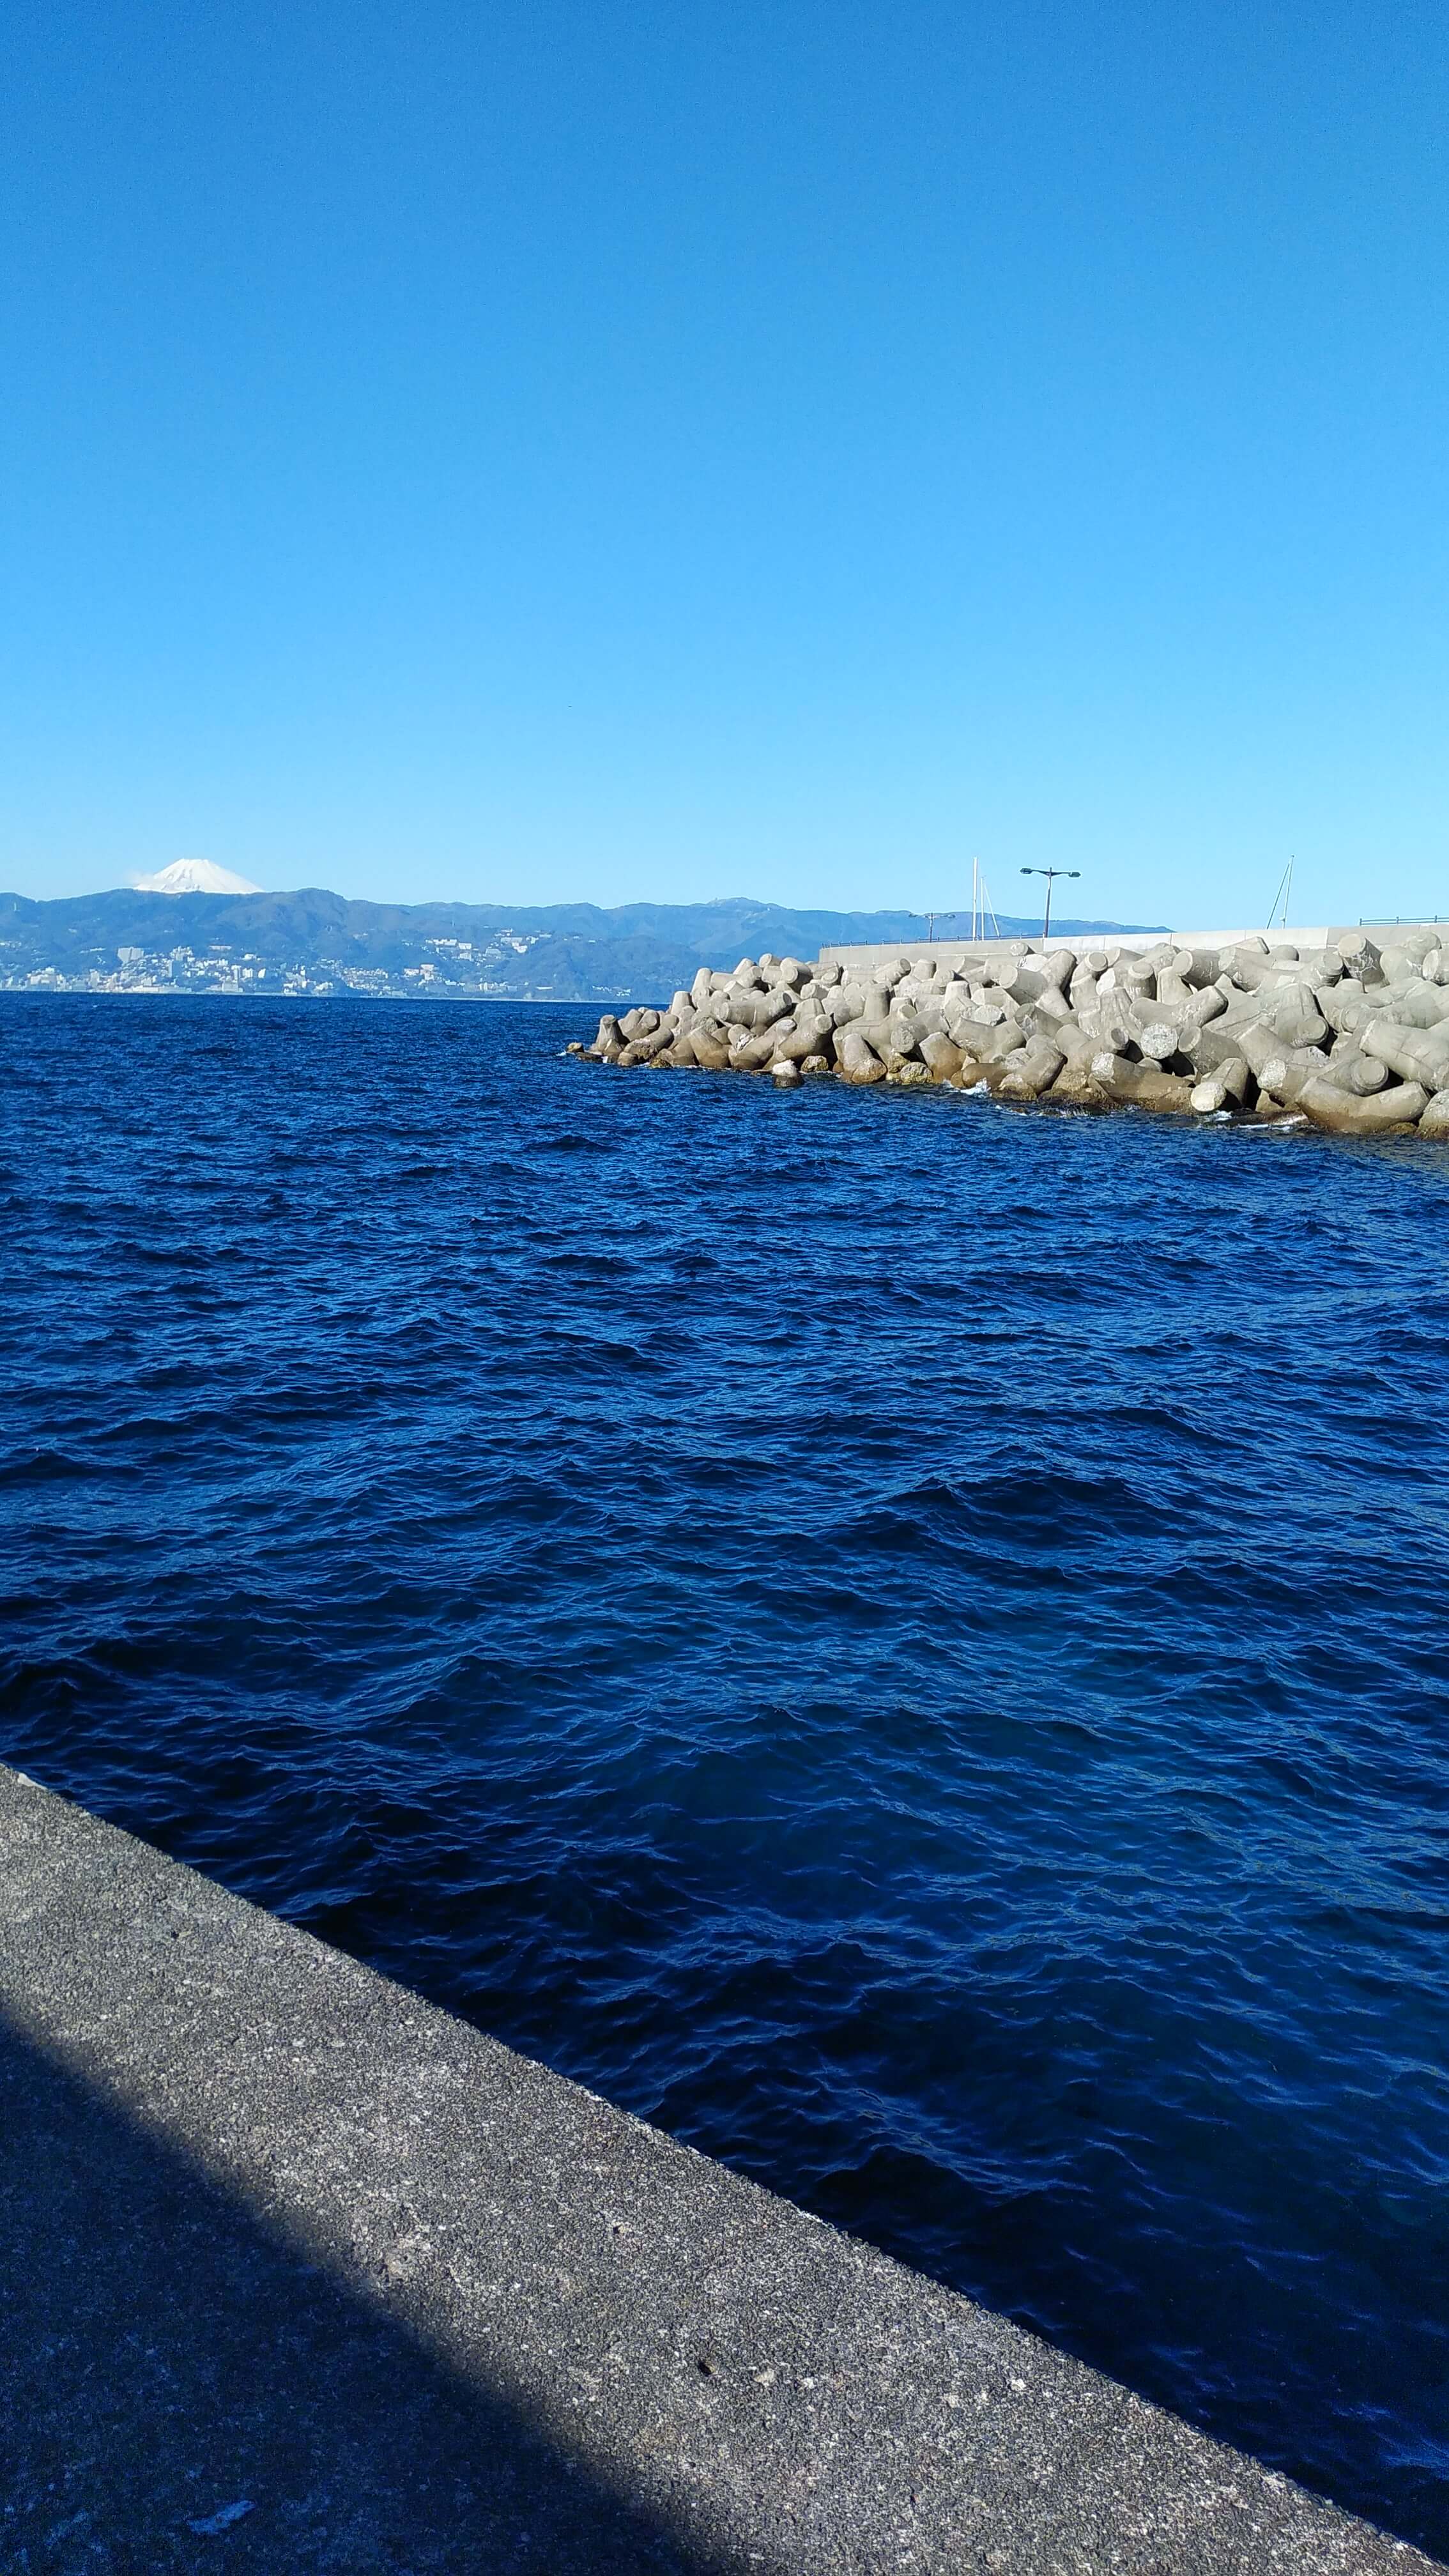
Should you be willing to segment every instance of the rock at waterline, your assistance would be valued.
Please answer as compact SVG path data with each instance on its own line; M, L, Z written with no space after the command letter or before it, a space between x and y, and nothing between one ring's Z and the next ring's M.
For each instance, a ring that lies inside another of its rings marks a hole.
M1304 1130L1362 1138L1415 1134L1449 1142L1449 950L1427 926L1381 948L1363 932L1311 951L1253 936L1223 949L1162 943L1140 951L1100 940L1040 953L1015 940L952 959L898 957L863 968L762 957L721 973L703 967L663 1012L646 1005L601 1017L594 1043L568 1050L615 1068L767 1074L782 1092L827 1075L853 1087L983 1089L1008 1102L1101 1110L1125 1105L1175 1117L1294 1120Z

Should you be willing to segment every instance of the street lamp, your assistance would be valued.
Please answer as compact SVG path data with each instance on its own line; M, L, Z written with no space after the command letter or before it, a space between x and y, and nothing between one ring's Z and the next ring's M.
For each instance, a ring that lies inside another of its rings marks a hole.
M1043 943L1049 937L1049 931L1053 881L1058 877L1079 878L1081 871L1052 867L1036 868L1023 866L1020 873L1044 877L1047 881L1043 928Z

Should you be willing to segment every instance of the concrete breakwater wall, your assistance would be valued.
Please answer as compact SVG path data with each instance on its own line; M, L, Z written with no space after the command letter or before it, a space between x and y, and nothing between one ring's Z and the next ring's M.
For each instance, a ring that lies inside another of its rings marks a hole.
M1114 940L1050 944L1020 940L855 960L745 959L728 974L705 969L661 1011L645 1007L602 1017L594 1044L574 1051L618 1068L698 1069L767 1075L783 1086L826 1075L849 1084L938 1085L1096 1110L1126 1103L1169 1113L1252 1118L1294 1116L1325 1130L1371 1136L1411 1131L1449 1142L1449 926L1321 934L1324 945L1301 946L1285 935L1247 934L1211 946L1177 934L1145 946Z
M1435 2561L1318 2500L1011 2324L809 2217L0 1765L0 2297L8 2329L0 2385L0 2568L247 2576L640 2576L1098 2576L1430 2576Z

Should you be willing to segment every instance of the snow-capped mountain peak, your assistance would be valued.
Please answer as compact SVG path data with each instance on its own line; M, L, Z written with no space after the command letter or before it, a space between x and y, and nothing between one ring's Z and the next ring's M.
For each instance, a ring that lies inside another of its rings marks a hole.
M209 860L186 858L176 861L157 873L134 881L135 890L166 894L249 894L261 891L253 883Z

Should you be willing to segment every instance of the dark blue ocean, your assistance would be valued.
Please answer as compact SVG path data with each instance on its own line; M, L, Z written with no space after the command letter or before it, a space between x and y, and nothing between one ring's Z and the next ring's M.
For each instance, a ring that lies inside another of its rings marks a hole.
M1449 1152L1011 1109L945 1095L602 1071L561 1053L597 1014L571 1008L38 997L0 1001L4 1401L2 1752L25 1769L657 2123L1013 2316L1359 2510L1449 2555Z

